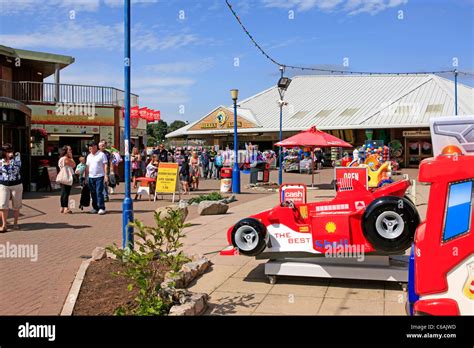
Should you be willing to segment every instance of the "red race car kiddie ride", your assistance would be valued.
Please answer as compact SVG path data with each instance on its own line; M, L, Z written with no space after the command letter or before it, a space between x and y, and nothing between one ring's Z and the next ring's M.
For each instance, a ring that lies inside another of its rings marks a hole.
M371 191L361 181L349 179L337 183L337 193L334 199L327 201L306 203L306 186L299 184L284 184L280 189L281 204L273 208L240 220L227 231L228 242L241 254L249 256L270 255L277 253L286 253L296 257L323 256L329 249L359 247L366 253L383 254L401 254L412 244L415 232L420 220L416 207L404 194L411 183L407 178Z

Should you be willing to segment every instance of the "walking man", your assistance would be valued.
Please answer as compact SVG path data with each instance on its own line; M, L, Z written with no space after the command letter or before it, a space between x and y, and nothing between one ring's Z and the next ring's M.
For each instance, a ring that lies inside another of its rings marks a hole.
M203 149L203 150L200 156L200 162L201 168L200 166L201 176L205 179L207 179L209 166L209 158L206 149Z
M209 152L209 168L208 173L209 179L216 179L216 175L215 160L216 155L217 155L213 148L211 148L211 149Z
M98 146L99 150L103 153L104 153L107 159L107 168L105 172L108 177L110 176L111 168L112 164L111 161L111 155L110 151L107 150L107 142L104 138L99 142ZM105 184L104 187L103 193L104 197L104 201L107 202L109 201L109 189L108 184Z
M104 185L107 185L108 181L107 169L108 165L108 160L105 154L101 151L99 151L96 143L91 143L89 146L89 154L86 161L86 171L85 175L90 189L92 201L92 207L91 213L95 214L104 215L106 212L104 198Z

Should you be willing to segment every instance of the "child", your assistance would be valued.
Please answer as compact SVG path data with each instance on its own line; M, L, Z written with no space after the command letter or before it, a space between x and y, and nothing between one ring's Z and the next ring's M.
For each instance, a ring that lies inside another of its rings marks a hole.
M158 155L154 154L153 154L151 159L146 167L146 177L152 178L155 179L157 178L157 174L159 162ZM154 195L155 190L156 182L152 182L149 184L150 188L150 193Z
M82 155L79 159L79 163L76 168L75 174L78 175L79 179L79 182L81 187L84 186L85 180L85 175L86 166L85 159Z

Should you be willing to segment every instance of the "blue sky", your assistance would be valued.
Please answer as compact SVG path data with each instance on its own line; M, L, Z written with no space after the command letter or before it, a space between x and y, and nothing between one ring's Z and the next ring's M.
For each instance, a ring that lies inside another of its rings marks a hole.
M473 72L473 41L474 0L230 0L242 20L260 44L278 61L285 64L367 71L400 71L450 70L454 59L458 60L458 69ZM218 105L231 103L229 90L237 87L240 91L240 99L248 97L275 84L279 74L278 68L263 57L244 34L222 0L132 0L132 91L140 94L140 105L161 110L162 118L168 122L177 119L192 121L202 116ZM123 87L123 9L121 0L0 0L0 44L21 48L75 56L76 62L62 71L62 82ZM473 79L459 78L461 82L473 86ZM349 65L346 69L343 65L345 57ZM300 72L287 71L291 76Z

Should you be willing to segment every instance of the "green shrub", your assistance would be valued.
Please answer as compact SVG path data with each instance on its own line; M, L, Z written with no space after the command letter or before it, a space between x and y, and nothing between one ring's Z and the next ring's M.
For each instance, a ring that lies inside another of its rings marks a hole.
M192 198L187 202L190 204L195 203L199 203L203 201L216 201L224 199L224 197L218 192L211 192L210 194L206 195L200 195L197 197Z
M180 249L183 245L182 241L184 228L190 226L182 221L182 211L168 208L168 216L160 219L160 213L155 212L154 216L156 227L148 226L137 220L129 224L135 228L135 246L133 250L129 248L121 249L115 244L107 248L111 252L116 255L117 259L122 261L125 267L124 276L130 280L128 291L138 289L134 304L126 308L122 307L117 308L116 315L164 315L168 313L173 303L163 292L161 286L164 274L168 271L176 272L189 260Z

